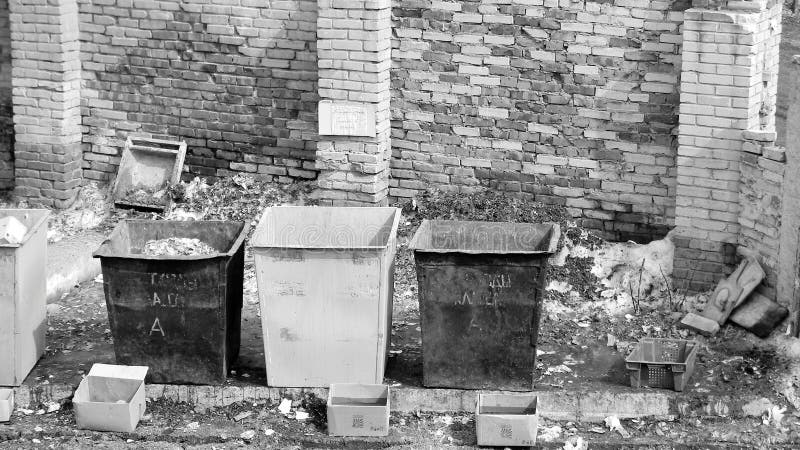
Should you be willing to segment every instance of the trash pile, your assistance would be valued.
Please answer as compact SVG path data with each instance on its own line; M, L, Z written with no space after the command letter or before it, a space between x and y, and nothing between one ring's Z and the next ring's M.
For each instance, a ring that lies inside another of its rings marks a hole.
M9 244L15 245L21 243L28 230L26 226L16 218L12 216L9 216L0 218L0 245Z
M171 237L169 238L147 241L143 250L143 254L150 256L199 256L217 253L215 249L206 243L196 238L179 238Z
M206 180L197 177L188 183L182 182L171 189L174 202L173 208L165 217L170 220L220 220L243 221L253 225L267 207L279 205L307 205L315 203L308 197L315 186L312 182L282 185L241 174L230 177L222 178L212 184L207 184Z
M155 206L160 207L164 206L169 198L167 194L168 192L167 186L163 186L158 188L138 188L132 189L124 193L121 202L129 204L145 206Z

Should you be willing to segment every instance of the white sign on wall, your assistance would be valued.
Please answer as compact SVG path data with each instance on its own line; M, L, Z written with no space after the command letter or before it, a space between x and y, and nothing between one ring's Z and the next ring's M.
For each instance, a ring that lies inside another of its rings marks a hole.
M324 100L319 102L318 112L319 122L319 135L326 135L349 136L361 136L374 137L376 134L376 120L375 105L368 103L348 102L338 101Z

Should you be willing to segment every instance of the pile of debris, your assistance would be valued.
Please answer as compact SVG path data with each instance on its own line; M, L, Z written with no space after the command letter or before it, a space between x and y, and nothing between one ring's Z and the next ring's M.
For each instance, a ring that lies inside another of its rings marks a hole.
M213 247L202 241L196 238L181 238L171 237L163 239L147 241L143 250L143 254L150 256L200 256L218 253Z

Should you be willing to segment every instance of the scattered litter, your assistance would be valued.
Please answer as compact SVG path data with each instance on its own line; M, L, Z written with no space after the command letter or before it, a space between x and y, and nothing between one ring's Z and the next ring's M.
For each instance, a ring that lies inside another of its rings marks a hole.
M548 291L554 291L560 293L566 293L572 290L572 286L567 282L563 281L552 280L545 289Z
M36 426L34 429L35 432L40 432L44 431L42 427L40 426Z
M61 409L61 405L59 403L55 402L48 402L45 404L46 408L46 412L49 413L55 412L60 410Z
M251 411L248 411L237 414L235 417L234 415L234 421L240 421L252 415L252 413Z
M256 433L256 431L252 430L248 430L240 434L240 438L246 441L250 441L251 440L255 437Z
M103 283L103 276L101 273L94 278L94 282L99 283Z
M25 415L30 415L34 413L34 411L29 409L22 408L18 408L18 411Z
M588 450L588 444L582 437L578 436L573 436L568 440L564 443L563 450Z
M551 442L557 439L561 436L563 429L558 425L550 427L541 427L538 436L538 440L546 442Z
M613 347L616 345L617 341L616 337L615 336L611 334L607 334L607 344L605 344L609 347Z
M767 415L762 419L763 425L769 425L771 424L776 427L780 428L784 415L786 411L786 407L772 406L768 411Z
M149 256L195 256L213 254L217 251L212 247L196 238L179 238L171 237L164 239L147 241L145 245L143 253Z
M264 434L267 436L271 436L276 432L272 429L267 428L264 430Z
M304 421L308 419L310 415L308 412L302 411L296 411L296 413L295 417L297 421Z
M600 427L593 427L588 431L598 434L605 434L606 432L606 430Z
M192 422L188 424L184 427L189 431L195 431L199 429L199 422Z
M292 400L285 398L283 398L278 408L279 412L284 415L288 415L290 413L292 405Z
M624 438L629 438L630 434L624 429L617 416L609 416L604 419L605 425L612 431L616 431Z
M562 365L547 367L549 368L545 371L545 375L549 375L559 373L573 373L572 369L567 366L563 364L560 364Z

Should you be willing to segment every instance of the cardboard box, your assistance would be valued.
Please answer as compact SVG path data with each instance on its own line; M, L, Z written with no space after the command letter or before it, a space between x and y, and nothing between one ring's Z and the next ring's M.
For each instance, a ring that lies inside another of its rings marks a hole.
M478 446L531 446L535 445L538 428L538 398L536 394L479 394L476 410L476 428Z
M329 391L327 405L328 433L332 436L387 436L389 429L389 416L390 408L389 387L384 385L364 384L332 384Z
M10 388L0 388L0 422L4 422L9 421L12 413L14 409L14 390Z
M133 432L145 411L145 387L144 380L149 367L141 366L126 366L99 364L94 364L87 377L82 380L74 395L73 404L78 428L100 431Z

